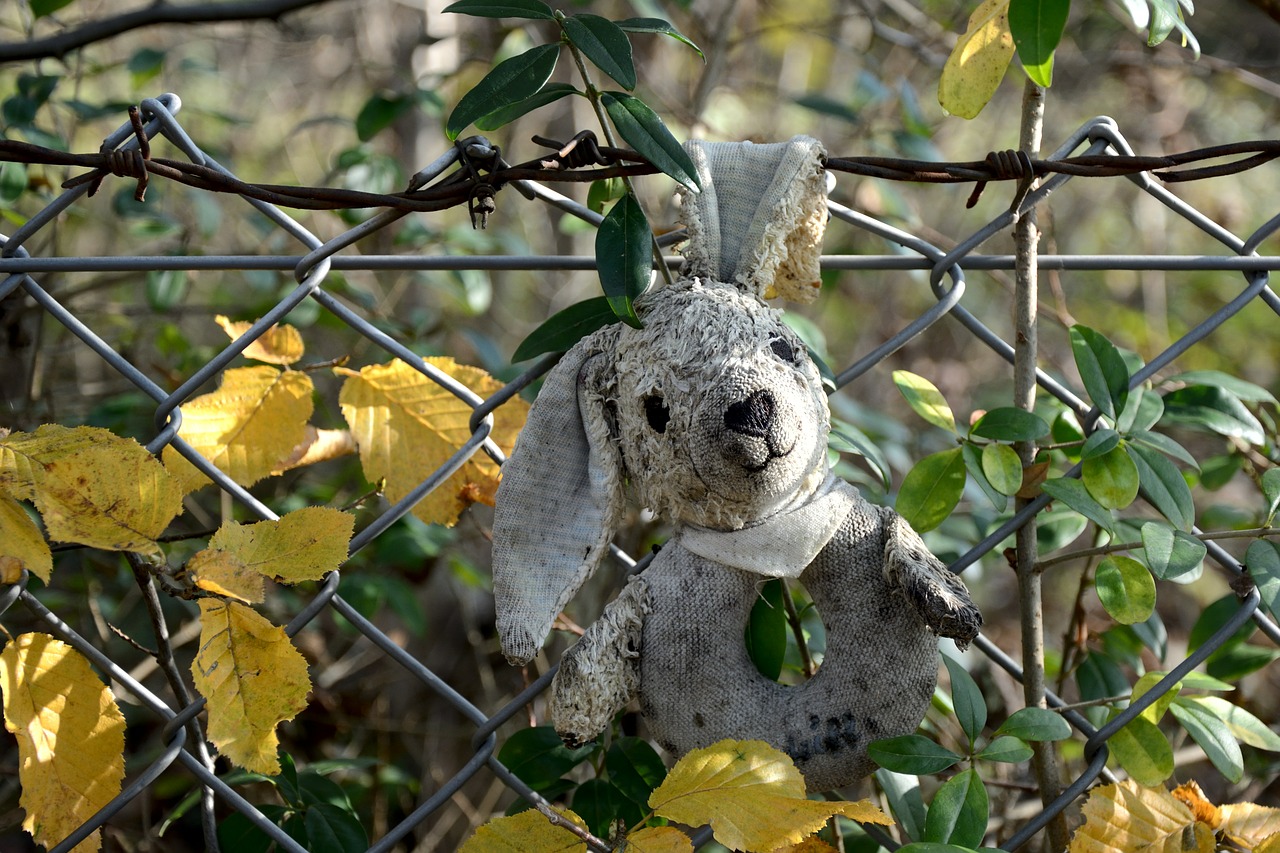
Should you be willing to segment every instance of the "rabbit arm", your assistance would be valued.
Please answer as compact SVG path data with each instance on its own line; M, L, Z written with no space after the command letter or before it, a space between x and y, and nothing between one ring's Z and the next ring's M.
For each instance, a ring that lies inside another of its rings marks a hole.
M881 509L885 535L885 576L890 585L900 589L928 626L936 634L953 639L962 650L977 636L983 620L962 581L931 553L919 536L901 516L891 510Z
M640 577L634 577L578 642L564 653L552 685L551 714L556 731L568 745L574 746L591 741L610 724L613 717L637 694L640 681L640 647L644 616L649 612L649 585Z

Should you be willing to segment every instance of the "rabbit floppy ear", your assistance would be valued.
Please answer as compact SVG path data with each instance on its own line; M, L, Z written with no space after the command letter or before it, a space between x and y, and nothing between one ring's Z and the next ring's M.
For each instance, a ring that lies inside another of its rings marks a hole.
M492 557L497 626L505 656L515 665L526 664L540 649L556 615L596 569L607 550L623 506L621 457L606 416L607 389L612 383L616 329L605 329L576 344L548 375L519 436L513 454L504 465L496 500Z

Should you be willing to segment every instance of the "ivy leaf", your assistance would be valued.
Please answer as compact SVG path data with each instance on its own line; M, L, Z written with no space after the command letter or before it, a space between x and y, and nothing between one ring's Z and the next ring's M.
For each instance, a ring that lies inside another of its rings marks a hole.
M554 20L554 11L539 0L459 0L446 7L441 11L481 17L496 18L510 17L541 20Z
M616 23L597 15L582 13L563 19L562 28L569 41L606 74L628 91L635 89L637 79L632 57L632 47L628 36Z
M499 110L521 102L540 91L550 78L556 65L560 48L559 43L538 46L498 64L473 88L462 97L447 120L445 133L451 141L456 140L463 130L474 122Z
M1132 558L1109 554L1097 566L1095 585L1099 598L1107 612L1119 623L1129 625L1142 622L1149 618L1154 609L1156 593L1154 581L1146 567Z
M599 275L605 295L612 310L619 319L636 328L642 325L634 310L633 302L648 286L653 268L652 247L652 234L647 218L635 197L628 193L614 205L601 223L596 235L595 250Z
M599 296L576 303L554 315L539 326L518 346L511 359L514 364L545 353L566 351L584 337L619 320L607 297Z
M883 768L898 773L914 775L927 775L940 772L963 760L961 756L923 736L915 734L872 741L868 746L868 756Z
M1043 419L1034 413L1013 407L999 407L988 411L970 428L970 434L1001 441L1033 441L1050 434L1050 427Z
M696 168L683 148L666 127L656 113L642 101L628 94L619 92L603 92L600 99L619 134L633 149L646 158L665 174L692 190L697 191L701 187Z
M302 372L263 365L228 370L224 373L218 391L194 398L181 406L183 418L178 436L241 486L251 486L266 477L305 439L307 422L313 411L312 393L314 389L310 376ZM208 484L208 478L170 446L163 453L164 463L187 492Z
M346 378L339 394L339 405L355 439L366 479L372 482L385 481L385 495L393 502L401 500L442 465L472 436L469 423L473 410L469 404L406 363L395 358L387 364L365 366L359 372L337 367L335 373ZM424 522L453 526L462 510L476 502L492 505L497 488L498 466L481 451L462 465L446 482L415 505L412 513ZM527 414L528 404L516 397L494 411L493 441L508 455ZM444 356L425 360L484 398L498 391L503 385L478 368L459 364Z
M668 21L658 18L630 18L613 22L621 29L630 32L666 35L684 44L694 50L705 63L705 56L702 50L692 41L673 26Z
M70 645L42 633L25 633L9 641L0 655L0 680L5 728L18 739L17 769L21 792L19 804L27 815L21 824L37 843L51 849L120 793L124 772L125 721L110 690L92 670L87 660ZM101 845L101 830L96 830L75 850L97 850Z
M918 462L905 477L898 495L895 508L917 532L923 533L936 527L946 519L958 503L962 495L966 477L966 471L961 448L957 447L925 457Z
M1054 53L1064 31L1070 6L1070 0L1012 0L1008 12L1009 27L1021 62L1028 76L1039 86L1047 87L1051 86Z
M182 509L182 490L163 466L136 441L119 437L104 429L84 426L71 428L47 423L31 433L15 432L0 439L0 489L14 499L32 501L39 511L49 537L56 541L73 542L103 549L160 554L155 540Z
M478 129L486 132L498 129L532 111L571 95L583 94L575 87L564 83L549 83L537 92L522 100L489 113L476 120L475 124Z
M1131 443L1125 447L1138 469L1140 485L1149 500L1169 521L1182 530L1189 530L1194 522L1195 510L1191 492L1180 471L1164 456L1138 443Z
M1139 477L1136 465L1122 447L1117 446L1105 453L1083 457L1081 479L1089 493L1102 507L1109 510L1122 509L1130 505L1137 496L1139 488Z
M894 383L912 409L927 422L953 433L957 432L954 416L942 393L928 379L904 370L895 370L892 375Z
M1077 368L1089 397L1104 415L1114 421L1119 413L1124 410L1128 395L1129 370L1116 347L1102 335L1090 328L1076 324L1070 328L1070 340Z
M1148 522L1142 526L1141 533L1148 568L1160 580L1174 580L1196 570L1201 564L1207 552L1206 546L1198 538L1160 522Z
M989 815L989 798L982 780L974 769L967 769L957 774L943 784L934 795L926 817L924 836L924 842L951 844L972 848L980 845L986 832Z
M277 724L291 719L306 706L311 685L305 660L281 627L274 625L246 605L206 598L200 600L201 624L200 646L191 667L195 689L208 700L208 737L226 757L238 766L267 775L279 774Z
M693 750L677 762L664 781L650 796L648 804L657 816L690 826L711 825L715 839L728 848L773 850L786 844L796 844L818 829L835 813L860 821L889 825L893 821L868 802L815 801L806 799L804 780L787 755L763 742L723 740L706 748Z
M968 119L976 117L990 100L1004 77L1016 49L1008 19L1009 0L984 0L969 18L966 32L960 37L948 58L939 79L938 101L946 112Z

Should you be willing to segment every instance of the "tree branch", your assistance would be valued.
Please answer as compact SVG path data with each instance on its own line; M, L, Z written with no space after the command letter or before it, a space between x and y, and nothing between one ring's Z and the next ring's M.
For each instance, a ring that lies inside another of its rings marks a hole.
M230 21L277 20L285 14L310 6L321 4L329 0L240 0L240 2L213 2L182 5L160 2L112 17L96 19L52 36L20 42L0 42L0 61L17 62L49 58L62 58L68 53L88 45L107 40L131 30L166 24L181 24L188 25Z

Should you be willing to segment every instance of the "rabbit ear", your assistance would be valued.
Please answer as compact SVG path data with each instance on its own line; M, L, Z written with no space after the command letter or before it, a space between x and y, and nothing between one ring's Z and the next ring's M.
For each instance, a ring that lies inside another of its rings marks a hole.
M605 403L614 368L613 340L617 330L607 328L574 346L548 375L520 434L513 454L504 465L496 500L492 556L497 626L505 656L515 665L524 665L539 651L556 615L591 575L607 551L624 503L620 452L610 430Z

